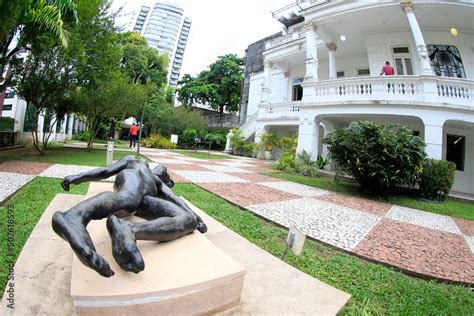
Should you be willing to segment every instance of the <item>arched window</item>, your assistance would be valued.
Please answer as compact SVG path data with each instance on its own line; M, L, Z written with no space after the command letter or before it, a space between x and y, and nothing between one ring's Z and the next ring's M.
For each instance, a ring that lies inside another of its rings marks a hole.
M436 75L439 76L465 78L465 73L460 53L457 47L449 45L427 45L429 56L431 61L431 65Z

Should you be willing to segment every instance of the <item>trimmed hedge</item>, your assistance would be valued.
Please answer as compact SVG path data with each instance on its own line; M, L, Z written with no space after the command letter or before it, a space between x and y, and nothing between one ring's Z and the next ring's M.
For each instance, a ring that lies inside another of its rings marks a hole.
M143 146L149 148L168 149L172 149L176 148L176 144L171 142L171 141L164 137L158 134L153 134L148 137L142 140L142 142Z
M452 162L443 160L427 159L424 164L423 171L420 178L419 184L422 197L428 199L440 201L445 201L453 184L455 175L456 165Z

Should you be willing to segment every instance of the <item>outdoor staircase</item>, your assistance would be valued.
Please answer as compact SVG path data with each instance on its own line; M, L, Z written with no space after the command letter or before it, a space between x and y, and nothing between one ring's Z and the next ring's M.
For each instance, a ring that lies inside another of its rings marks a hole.
M245 139L243 140L246 140L252 136L255 133L256 129L256 122L257 114L255 114L247 118L246 122L238 129L243 131L244 132L240 135Z

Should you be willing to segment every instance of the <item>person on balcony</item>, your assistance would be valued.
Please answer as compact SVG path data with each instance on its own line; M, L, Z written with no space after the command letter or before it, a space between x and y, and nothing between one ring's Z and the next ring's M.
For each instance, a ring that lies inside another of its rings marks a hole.
M380 75L381 77L384 73L387 76L392 76L396 73L395 72L394 68L390 65L389 61L386 61L385 64L382 69ZM392 90L395 94L395 88L394 84L387 83L388 91L389 93L391 88L392 88Z
M394 68L390 65L389 61L385 61L385 67L384 65L381 71L380 76L384 74L387 76L391 76L395 74L395 72Z

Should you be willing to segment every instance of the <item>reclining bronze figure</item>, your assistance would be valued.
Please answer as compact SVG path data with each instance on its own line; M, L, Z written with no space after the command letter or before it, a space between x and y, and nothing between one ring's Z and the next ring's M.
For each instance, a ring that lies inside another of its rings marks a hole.
M87 224L92 220L107 218L106 226L112 241L112 250L114 258L123 270L137 273L144 270L145 266L143 259L136 244L136 240L169 241L193 232L196 228L201 233L207 232L207 227L201 218L189 208L184 201L174 194L170 189L174 184L165 167L160 165L151 171L146 161L132 156L127 156L106 168L101 168L64 178L61 184L64 190L68 191L71 184L79 184L85 182L106 179L111 176L116 175L114 183L114 192L104 192L85 200L65 212L56 212L52 218L52 226L55 232L62 238L67 241L81 262L105 277L110 277L114 274L106 260L97 253L91 238L86 228ZM135 215L148 221L136 223L120 218L124 210L126 214Z

